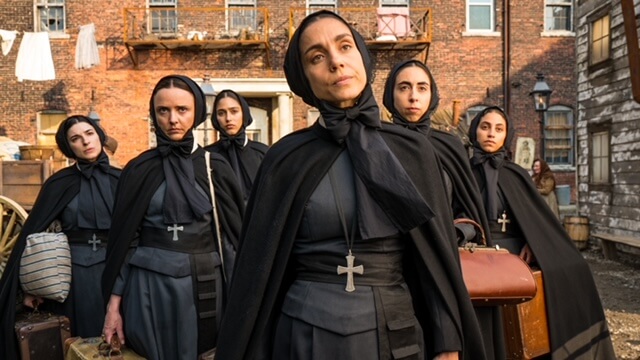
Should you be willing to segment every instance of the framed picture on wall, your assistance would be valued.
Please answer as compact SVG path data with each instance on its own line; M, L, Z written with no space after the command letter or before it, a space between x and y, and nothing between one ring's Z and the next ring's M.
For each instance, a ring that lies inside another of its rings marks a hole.
M529 137L520 137L517 139L516 148L514 162L524 168L525 170L530 171L532 167L535 156L534 155L536 147L535 140Z

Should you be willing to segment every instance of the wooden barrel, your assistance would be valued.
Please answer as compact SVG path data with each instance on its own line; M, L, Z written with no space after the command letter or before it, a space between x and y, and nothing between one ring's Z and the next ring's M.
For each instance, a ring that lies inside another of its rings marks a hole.
M584 216L566 216L564 219L564 227L567 232L574 243L578 249L586 249L589 237L589 219Z

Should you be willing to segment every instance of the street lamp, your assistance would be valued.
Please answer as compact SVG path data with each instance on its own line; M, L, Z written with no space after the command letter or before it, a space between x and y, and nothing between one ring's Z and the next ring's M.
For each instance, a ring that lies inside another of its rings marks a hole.
M203 81L200 86L206 98L206 105L207 119L204 124L204 132L203 141L205 146L208 145L209 140L208 135L210 129L209 126L209 120L213 110L213 104L217 93L215 91L212 85L209 81L209 76L204 74Z
M545 137L544 130L544 112L548 110L552 90L544 80L544 76L542 73L538 73L536 78L537 80L532 91L531 90L530 94L533 98L535 111L540 114L540 158L543 159L544 157L544 141Z
M93 120L99 125L100 123L101 118L100 117L93 107L93 105L90 109L90 111L87 116L89 118Z

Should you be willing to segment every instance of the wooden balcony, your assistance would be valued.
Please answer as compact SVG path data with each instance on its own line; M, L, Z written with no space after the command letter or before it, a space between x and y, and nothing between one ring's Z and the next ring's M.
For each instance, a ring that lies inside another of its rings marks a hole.
M267 8L237 8L227 7L207 8L154 7L150 8L123 8L124 26L124 43L135 66L139 65L136 51L143 50L204 50L227 49L253 49L265 51L267 67L270 65L269 46L269 13Z
M433 25L432 18L432 12L430 8L391 8L387 7L377 8L373 7L367 8L339 8L334 10L352 25L364 38L370 50L397 50L426 51L427 53L432 40ZM299 24L310 11L306 8L290 8L289 25L289 36L291 37Z

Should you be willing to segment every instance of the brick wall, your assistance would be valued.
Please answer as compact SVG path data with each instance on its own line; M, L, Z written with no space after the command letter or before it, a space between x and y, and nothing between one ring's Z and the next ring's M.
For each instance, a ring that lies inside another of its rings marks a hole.
M305 7L306 1L258 1L258 6L268 7L270 16L270 50L213 50L136 51L139 66L135 67L123 42L124 26L123 7L144 7L146 1L138 0L67 2L67 22L70 38L51 40L57 80L41 82L27 81L17 82L14 75L16 58L22 35L18 37L10 53L0 60L0 111L4 116L0 130L0 134L24 141L35 142L37 111L49 109L65 110L70 114L87 114L92 104L91 95L93 89L95 110L101 115L104 128L120 142L116 156L121 165L148 147L148 103L151 90L159 77L173 73L182 73L200 79L205 73L214 78L283 78L282 65L288 39L290 7ZM451 109L454 100L459 100L463 111L474 105L504 105L503 3L497 0L496 10L497 36L465 36L465 0L460 0L411 1L412 8L429 7L433 10L433 41L429 49L427 63L431 67L440 90L442 108ZM576 78L574 71L575 38L541 36L543 28L543 2L511 1L511 51L508 86L510 93L509 113L519 135L539 139L540 127L529 94L536 80L535 75L539 72L545 74L546 81L554 91L550 102L575 108ZM78 26L92 22L96 25L101 64L89 70L75 70L74 60ZM6 30L33 31L33 6L29 0L5 0L0 6L0 23ZM384 79L394 63L407 58L423 58L425 54L415 51L388 51L373 51L377 67L374 89L377 98L381 101ZM306 126L307 106L294 97L294 130ZM180 7L223 7L224 0L180 0ZM348 1L348 7L377 7L378 0ZM572 174L557 174L560 183L574 184ZM271 102L257 98L253 103L271 112ZM266 64L268 51L271 64Z

